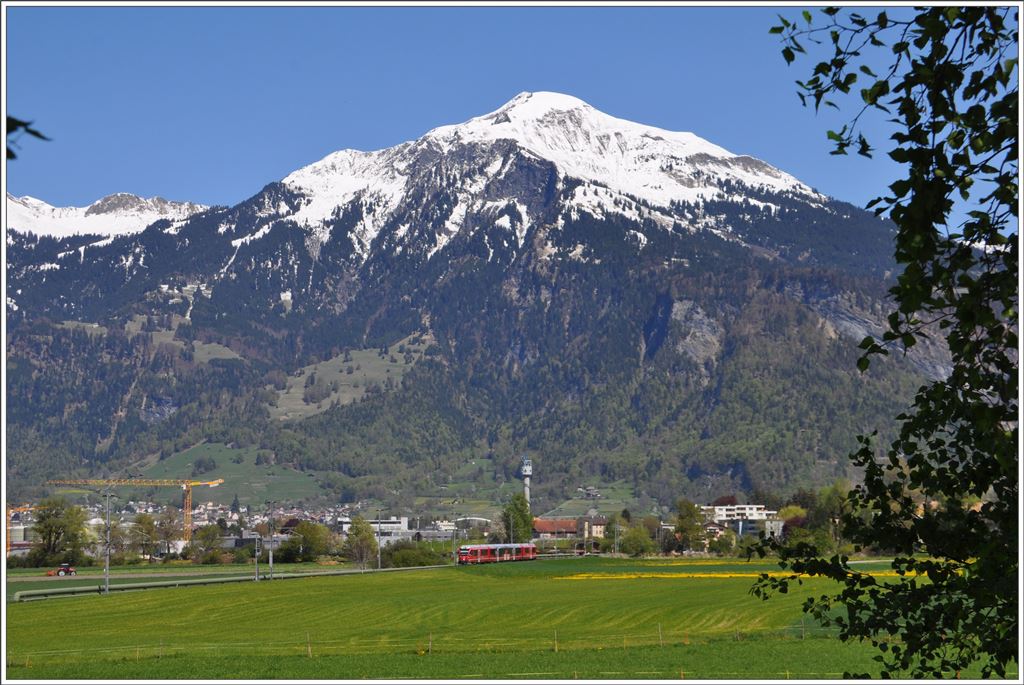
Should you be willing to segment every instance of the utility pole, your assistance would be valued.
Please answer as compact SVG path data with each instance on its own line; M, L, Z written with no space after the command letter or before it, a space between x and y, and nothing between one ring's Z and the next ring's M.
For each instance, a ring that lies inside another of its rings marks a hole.
M457 562L456 545L457 523L457 514L453 511L453 521L452 544L452 554L453 562Z
M271 501L265 501L268 516L267 517L268 531L270 535L270 545L268 549L269 575L269 579L273 579L273 553L275 537L275 527L276 523L274 517L273 505L277 502Z
M104 594L109 594L109 581L110 551L111 542L110 535L111 531L110 520L110 504L111 490L109 487L105 490L106 504L105 557L104 576Z
M272 514L269 519L270 544L268 552L269 570L269 578L273 580L273 558L274 550L275 528L275 523Z
M255 565L254 569L255 571L255 575L254 579L257 583L259 580L259 573L258 569L259 557L261 553L262 541L262 535L258 533L255 539L254 558Z
M381 534L380 530L381 516L381 511L382 510L378 509L377 524L377 569L380 570L381 568Z

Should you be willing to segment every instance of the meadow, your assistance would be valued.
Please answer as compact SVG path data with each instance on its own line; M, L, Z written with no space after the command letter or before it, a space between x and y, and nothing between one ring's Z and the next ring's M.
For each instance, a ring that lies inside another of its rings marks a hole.
M240 359L239 355L232 350L218 343L207 343L200 341L193 341L193 360L197 363L207 363L213 359ZM170 329L157 328L151 331L152 340L155 347L164 344L172 345L180 349L184 349L185 343L175 337L179 325L187 320L182 316L174 313L171 317L171 325ZM140 315L135 315L125 326L125 332L129 335L134 335L142 332L146 319ZM84 324L87 329L93 332L99 331L106 332L105 328L92 324ZM64 322L65 327L73 327L77 322Z
M434 340L429 334L410 336L392 345L387 355L381 356L376 348L350 350L347 357L342 355L303 367L287 379L285 388L277 391L276 403L268 408L272 417L281 420L292 420L305 418L323 412L334 402L349 404L365 396L368 387L375 384L382 387L389 379L396 384L410 367L422 357L424 351ZM306 382L314 374L317 379L329 385L336 384L336 388L318 402L306 403L303 398ZM405 356L405 350L410 354L408 361Z
M142 477L152 479L173 479L192 478L196 480L223 478L226 483L215 488L197 487L193 489L194 501L229 505L237 494L240 504L262 508L272 492L275 500L293 500L311 499L324 495L313 472L304 472L279 464L256 463L260 451L255 447L238 448L219 443L202 443L161 460L151 459L147 462L134 465L142 472ZM166 488L123 488L119 491L125 498L140 497L157 501L181 503L181 490ZM200 458L213 459L217 466L207 473L193 474L193 463Z
M800 611L800 602L811 593L825 589L825 581L814 580L765 604L747 593L756 573L776 569L770 562L695 560L635 560L586 557L467 567L154 590L11 604L7 612L7 662L9 678L244 678L321 679L372 678L633 679L694 678L836 679L845 671L869 671L872 666L870 647L838 642L831 631L814 625ZM60 635L59 641L38 639L42 635Z

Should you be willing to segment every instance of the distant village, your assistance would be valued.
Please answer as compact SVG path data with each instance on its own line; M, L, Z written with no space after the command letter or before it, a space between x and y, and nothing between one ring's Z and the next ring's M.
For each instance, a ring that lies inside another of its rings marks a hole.
M313 510L284 505L257 510L246 506L234 506L205 502L193 506L191 520L193 530L212 525L222 527L221 546L227 550L242 548L259 539L263 548L276 549L288 540L294 527L304 521L321 524L342 537L347 535L353 519L361 509L359 504L331 506ZM495 522L487 518L468 516L451 519L438 519L433 517L381 516L377 518L364 516L381 547L401 541L452 541L485 539L494 532ZM729 530L738 537L763 534L767 536L781 536L784 523L774 511L758 504L702 505L704 540L713 541ZM596 545L585 543L605 537L609 519L592 508L584 516L556 518L538 517L533 518L532 540L542 546L562 540L574 541L596 552ZM32 511L8 511L8 557L27 554L33 543ZM167 508L163 505L146 501L129 501L111 513L112 523L129 531L137 514L147 514L156 517ZM101 547L107 523L104 504L85 505L87 525L94 537L96 549ZM673 535L676 525L675 520L659 521L660 534ZM185 543L178 540L154 554L180 553ZM594 488L587 488L585 497L591 499L601 497Z

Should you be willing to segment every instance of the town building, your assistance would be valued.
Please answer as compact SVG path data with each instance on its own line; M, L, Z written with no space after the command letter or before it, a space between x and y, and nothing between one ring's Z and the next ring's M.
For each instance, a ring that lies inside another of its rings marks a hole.
M596 515L579 517L576 521L577 536L585 538L599 538L604 537L607 524L607 520L605 517Z
M551 539L568 539L578 537L576 519L552 519L534 518L533 523L533 537L540 540Z
M765 505L755 504L729 504L731 505L702 506L701 510L706 522L730 529L739 537L750 535L759 536L762 532L769 537L781 537L784 523L778 516L778 512L774 510L768 510ZM706 532L714 534L714 530Z

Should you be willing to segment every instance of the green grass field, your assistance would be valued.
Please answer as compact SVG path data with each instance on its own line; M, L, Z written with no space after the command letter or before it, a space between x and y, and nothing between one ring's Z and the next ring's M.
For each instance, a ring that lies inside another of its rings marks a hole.
M203 443L145 466L142 471L144 478L171 479L193 478L200 480L224 479L225 483L217 487L194 487L193 502L211 501L220 504L230 504L236 494L241 504L261 507L267 499L295 501L323 496L313 472L302 472L280 465L256 464L257 448L232 448L220 443ZM213 458L217 467L209 473L192 476L192 463L200 457ZM152 489L152 500L180 503L180 492L164 488ZM124 488L124 496L129 497L133 491ZM146 492L139 489L136 494Z
M9 678L244 678L321 679L372 678L604 678L608 679L745 678L838 678L844 670L863 671L871 668L869 647L842 644L801 616L800 602L813 591L825 589L824 581L815 581L764 604L747 593L756 572L776 569L770 562L620 560L589 557L483 566L142 591L7 605L7 661ZM40 635L60 634L59 642L40 640Z

